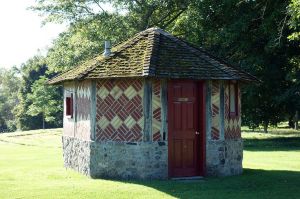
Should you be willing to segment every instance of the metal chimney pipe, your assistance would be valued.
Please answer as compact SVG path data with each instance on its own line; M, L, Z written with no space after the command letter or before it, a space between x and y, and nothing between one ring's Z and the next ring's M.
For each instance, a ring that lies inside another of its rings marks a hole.
M104 57L109 57L111 53L111 46L110 41L105 41L105 45L104 54L103 52Z

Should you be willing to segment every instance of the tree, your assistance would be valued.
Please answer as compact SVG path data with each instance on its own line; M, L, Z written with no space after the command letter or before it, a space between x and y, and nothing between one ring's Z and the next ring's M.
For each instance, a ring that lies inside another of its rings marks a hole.
M135 27L139 31L143 30L149 27L158 26L165 29L177 19L183 12L187 11L191 1L189 0L139 0L71 0L67 1L63 0L37 0L37 3L30 8L47 17L45 22L65 22L76 23L82 21L93 19L98 19L103 22L108 21L111 12L118 13L121 15L126 16L126 20L130 27ZM109 10L104 8L104 4L109 4L113 8Z
M292 125L297 129L298 129L298 116L300 109L300 56L298 53L298 56L296 56L290 59L291 63L294 67L289 74L288 78L292 83L292 85L290 89L285 93L285 97L289 99L290 103L288 104L293 106L287 106L287 112L288 110L290 116L289 118L291 122L296 124ZM291 41L300 41L300 1L298 0L291 0L289 4L288 11L287 13L289 17L288 20L288 24L292 32L291 33L288 37ZM293 117L290 115L292 115L295 114L294 121L292 122ZM282 98L284 99L282 100L288 100L286 99Z
M58 0L39 0L30 8L47 17L45 22L54 22L59 23L63 22L71 24L67 32L61 34L54 42L54 46L49 51L47 58L47 64L51 72L61 72L77 65L101 52L103 48L104 40L109 40L113 43L116 44L132 36L132 35L149 27L156 26L163 28L172 27L178 17L188 10L190 4L190 0L176 0L172 1L162 0L147 0L143 1L137 0L115 0L111 1L103 0L72 0L68 1ZM104 9L104 3L110 3L112 10Z
M43 76L38 80L36 80L31 87L32 93L27 94L28 98L31 102L30 106L28 108L27 114L28 114L32 116L36 116L40 114L42 115L43 121L42 127L45 129L45 121L47 122L51 122L55 121L57 113L61 113L62 107L61 99L59 102L57 99L62 97L59 96L59 93L55 87L48 85L47 84L47 78Z
M20 83L20 79L18 74L18 70L15 68L10 69L6 69L0 68L0 132L5 131L12 131L16 130L16 126L15 117L12 111L13 109L19 102L17 98L17 94L19 87Z
M33 89L37 88L33 86L37 80L38 82L40 78L45 76L49 78L53 76L53 74L46 74L47 68L46 62L44 57L40 56L35 56L30 59L24 64L22 66L20 70L21 72L21 81L19 90L18 95L19 104L14 108L13 112L16 118L17 122L17 127L22 130L38 129L43 127L43 121L44 117L41 112L40 114L35 114L32 107L32 111L28 112L29 108L33 103L31 96L33 95ZM62 108L60 105L60 110L54 114L55 110L51 116L55 116L55 120L47 125L50 127L62 127ZM57 87L55 92L48 92L47 94L51 95L50 99L54 100L55 99L58 103L62 103L62 91L60 87ZM46 104L50 102L45 101Z
M279 0L271 1L242 1L236 0L222 1L200 0L195 2L190 6L191 10L180 16L174 29L177 35L182 35L190 41L204 47L218 56L222 57L232 63L237 63L245 70L251 73L261 79L263 83L256 85L248 85L243 88L243 123L254 126L263 125L266 133L269 124L274 124L285 119L287 113L286 108L291 101L284 101L282 96L284 95L290 98L292 96L284 94L295 84L287 78L294 75L295 67L290 61L298 56L299 48L299 42L287 40L287 37L291 34L291 30L287 24L289 17L287 14L288 2Z
M289 16L288 22L289 26L292 31L293 32L289 35L289 39L294 40L300 40L300 1L298 0L291 0L289 4L288 9L287 16Z
M124 18L123 16L114 15L112 14L108 22L103 23L97 19L92 19L84 21L79 22L70 26L68 30L60 35L54 42L53 47L49 49L46 59L46 62L50 73L57 73L69 69L98 54L104 49L104 40L111 40L112 43L116 43L129 37L132 33L129 27L124 29L125 23L122 25Z
M51 71L58 72L66 70L101 52L103 40L109 39L116 43L125 39L140 31L152 26L158 26L172 33L189 41L197 46L202 46L217 56L222 57L231 63L236 63L243 69L253 74L262 80L261 84L245 86L243 94L243 123L253 126L263 125L266 132L270 124L275 125L279 122L294 115L296 111L300 109L296 95L299 90L299 41L298 37L299 31L299 0L286 1L280 0L268 1L262 0L252 1L230 0L197 0L193 1L185 0L160 1L156 0L95 0L71 0L67 1L61 0L40 0L31 8L46 16L46 21L57 22L66 22L71 24L68 31L64 33L54 42L54 46L49 52L46 59ZM108 2L113 6L113 10L105 10L103 5Z

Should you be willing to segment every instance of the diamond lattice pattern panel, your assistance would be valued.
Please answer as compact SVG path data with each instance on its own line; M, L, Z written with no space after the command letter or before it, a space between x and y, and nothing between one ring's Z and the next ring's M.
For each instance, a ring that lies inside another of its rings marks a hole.
M89 120L90 118L90 111L91 97L90 82L88 81L84 81L79 84L77 88L76 97L78 106L77 107L77 121L82 121Z
M225 84L225 139L234 139L241 138L241 94L239 86L238 88L238 115L233 117L230 116L229 109L229 83Z
M154 80L152 90L152 109L153 113L152 125L153 141L160 141L161 139L161 134L160 130L161 126L161 108L160 89L160 81L158 80Z
M83 81L78 84L76 92L76 102L77 112L75 116L76 116L76 130L75 137L80 138L85 140L89 140L90 138L90 119L91 95L91 91L90 87L91 83L90 81Z
M212 84L212 108L212 124L211 135L211 139L215 140L219 140L220 136L220 99L220 86L219 81L213 81Z
M96 140L101 141L106 141L110 140L117 141L142 141L142 130L144 125L143 108L142 106L143 102L143 84L141 79L122 79L120 80L99 80L97 83L97 117Z

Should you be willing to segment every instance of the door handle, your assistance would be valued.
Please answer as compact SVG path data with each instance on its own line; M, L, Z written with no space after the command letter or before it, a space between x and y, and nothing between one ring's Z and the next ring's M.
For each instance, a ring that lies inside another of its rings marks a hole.
M197 131L194 133L197 135L201 134Z

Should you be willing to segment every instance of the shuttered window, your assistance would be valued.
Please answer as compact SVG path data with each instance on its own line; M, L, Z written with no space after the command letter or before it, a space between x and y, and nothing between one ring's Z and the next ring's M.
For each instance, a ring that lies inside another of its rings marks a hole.
M237 116L238 114L238 84L235 82L230 82L229 87L229 104L230 116Z
M73 95L72 93L70 97L66 97L66 116L68 116L72 118L73 116Z

